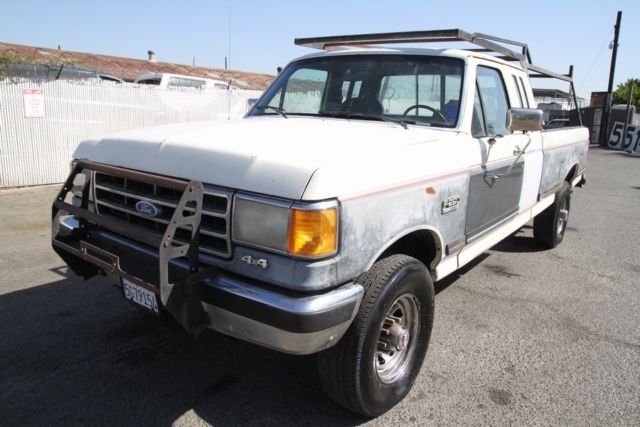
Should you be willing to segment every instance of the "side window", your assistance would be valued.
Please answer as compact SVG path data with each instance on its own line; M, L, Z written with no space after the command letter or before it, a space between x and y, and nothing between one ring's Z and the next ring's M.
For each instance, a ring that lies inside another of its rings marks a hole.
M523 98L520 86L519 85L517 78L515 75L512 75L513 79L514 86L516 90L516 92L518 96L519 103L518 107L524 107Z
M509 106L508 99L501 73L496 69L480 66L477 69L477 82L483 108L487 130L487 136L505 135L509 132L506 126L506 119Z
M526 108L530 108L530 104L527 93L525 89L524 83L522 78L518 77L519 85L523 95L524 104L522 105L525 106L526 104Z

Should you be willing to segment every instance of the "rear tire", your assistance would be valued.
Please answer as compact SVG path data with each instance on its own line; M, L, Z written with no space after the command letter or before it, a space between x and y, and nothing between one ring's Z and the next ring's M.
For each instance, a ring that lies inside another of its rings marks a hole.
M419 372L427 350L433 324L434 302L434 291L429 272L422 262L404 255L393 255L374 264L370 270L355 280L365 288L365 295L353 323L337 345L318 355L318 369L321 383L328 396L335 402L352 411L370 417L377 416L389 410L404 398L411 388Z
M549 248L553 248L559 245L563 240L569 216L571 189L568 183L564 182L560 190L556 193L554 203L534 218L534 223L533 232L536 242L542 246Z

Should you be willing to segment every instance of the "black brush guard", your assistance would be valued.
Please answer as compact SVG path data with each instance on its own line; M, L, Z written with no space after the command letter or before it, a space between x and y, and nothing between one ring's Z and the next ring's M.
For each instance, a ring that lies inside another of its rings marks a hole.
M216 275L220 272L214 268L201 269L199 263L199 235L204 188L202 183L197 181L184 181L87 161L78 161L57 196L52 207L53 234L52 239L53 248L74 272L86 279L102 272L116 274L158 295L163 306L188 332L197 336L208 327L209 319L201 304L199 281L206 276ZM75 178L84 171L97 171L124 178L128 178L180 191L182 194L164 233L155 232L123 220L98 214L89 210L89 197L91 189L91 174L87 174L85 182L75 187L82 192L80 206L76 206L66 202L67 196L74 187ZM119 254L97 246L93 234L100 230L107 230L157 250L158 267L157 274L137 275L123 270ZM80 226L67 235L57 232L61 211L76 216ZM179 227L190 229L190 239L185 243L175 242L174 237ZM188 271L179 273L170 264L171 260L185 258L188 262Z

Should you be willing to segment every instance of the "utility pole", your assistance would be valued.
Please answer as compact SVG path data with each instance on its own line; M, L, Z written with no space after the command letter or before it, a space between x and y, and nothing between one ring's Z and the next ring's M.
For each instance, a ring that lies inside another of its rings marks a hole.
M618 11L615 27L613 47L612 48L612 54L609 79L607 95L603 107L601 119L599 140L600 146L606 146L608 134L608 126L612 100L613 83L614 79L616 61L620 28L621 23L622 11Z

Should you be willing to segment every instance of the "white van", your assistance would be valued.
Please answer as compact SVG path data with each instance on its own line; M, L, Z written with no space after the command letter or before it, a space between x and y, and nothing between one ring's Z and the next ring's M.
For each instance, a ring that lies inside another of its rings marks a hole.
M228 89L230 84L220 80L210 79L185 75L165 73L149 73L138 76L133 83L149 85L155 85L165 89L172 89L195 88L202 90L215 89Z

